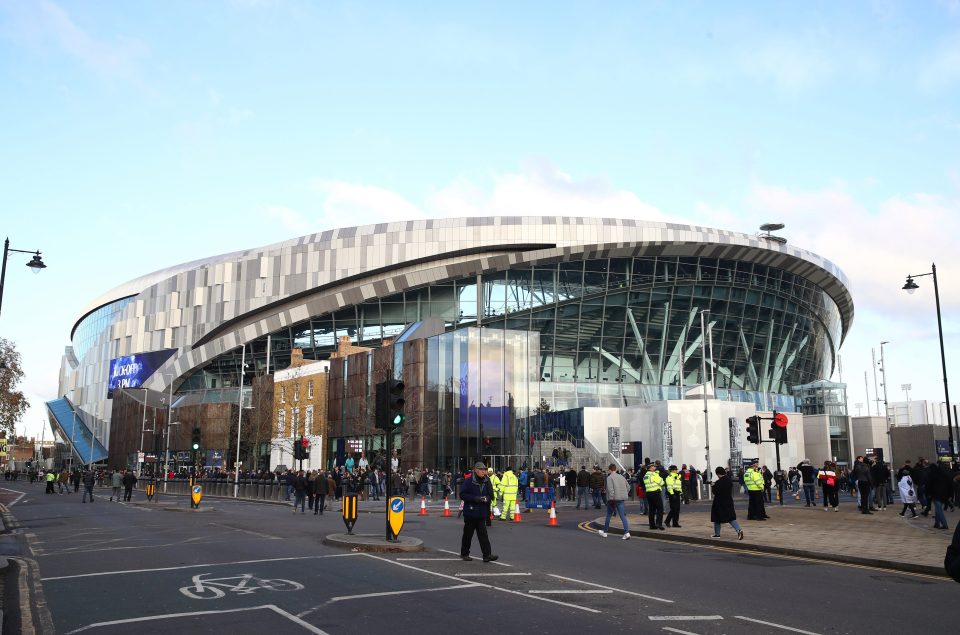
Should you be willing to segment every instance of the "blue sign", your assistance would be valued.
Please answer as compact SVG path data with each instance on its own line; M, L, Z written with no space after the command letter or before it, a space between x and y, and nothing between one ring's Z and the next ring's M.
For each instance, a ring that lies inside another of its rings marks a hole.
M197 485L196 484L193 488L193 493L198 494L201 492L201 486Z
M391 503L391 508L394 513L399 513L403 511L404 507L404 502L402 498L395 498Z
M149 352L116 358L110 361L109 371L108 392L107 397L112 399L114 390L126 388L138 388L164 363L172 356L176 349L167 349L159 351Z

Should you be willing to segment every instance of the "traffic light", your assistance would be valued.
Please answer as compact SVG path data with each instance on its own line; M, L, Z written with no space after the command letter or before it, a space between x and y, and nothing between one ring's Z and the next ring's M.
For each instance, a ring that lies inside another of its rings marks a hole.
M782 445L787 443L787 429L788 419L786 415L782 413L778 413L774 412L774 416L769 433L770 438L774 440L778 444Z
M401 426L406 419L403 410L405 402L403 396L404 386L403 382L395 379L391 379L386 381L378 383L376 387L376 414L375 418L376 428L386 430L392 430Z
M195 451L199 450L201 446L201 431L199 427L194 427L192 432L191 450Z
M755 415L746 419L747 427L747 442L757 444L761 443L759 428L760 422L760 417Z

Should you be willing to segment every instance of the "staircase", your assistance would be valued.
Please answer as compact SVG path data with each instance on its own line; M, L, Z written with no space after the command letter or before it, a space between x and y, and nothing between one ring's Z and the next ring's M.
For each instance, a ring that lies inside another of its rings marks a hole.
M569 453L568 467L572 467L576 470L585 465L588 469L600 462L600 457L586 448L582 440L578 440L568 437L561 438L549 438L536 441L533 448L534 463L540 463L544 466L555 467L555 462L552 455L554 448L565 450ZM546 461L542 460L545 455Z

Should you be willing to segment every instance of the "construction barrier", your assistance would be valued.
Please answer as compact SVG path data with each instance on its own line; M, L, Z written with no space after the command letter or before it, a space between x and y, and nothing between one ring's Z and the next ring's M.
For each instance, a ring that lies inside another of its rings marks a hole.
M530 487L527 492L526 505L526 510L535 509L549 509L554 501L554 488L550 487Z

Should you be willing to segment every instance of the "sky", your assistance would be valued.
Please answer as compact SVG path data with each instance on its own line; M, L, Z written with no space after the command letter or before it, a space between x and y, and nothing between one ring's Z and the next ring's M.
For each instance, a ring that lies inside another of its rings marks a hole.
M840 353L852 414L878 412L870 351L884 345L889 402L906 400L902 384L911 384L910 399L944 400L933 289L929 275L913 296L901 291L906 275L925 273L937 264L948 369L960 402L960 262L955 244L960 233L960 0L828 2L527 2L523 3L309 2L294 0L229 0L106 3L0 0L0 218L13 249L40 250L48 268L35 276L24 265L30 256L11 253L3 296L0 336L13 340L23 356L24 390L32 403L18 431L39 435L46 421L44 401L56 397L61 357L76 318L90 301L124 281L177 263L267 244L334 227L413 218L502 214L602 216L680 221L754 234L763 222L783 222L788 241L837 263L851 280L855 319Z

